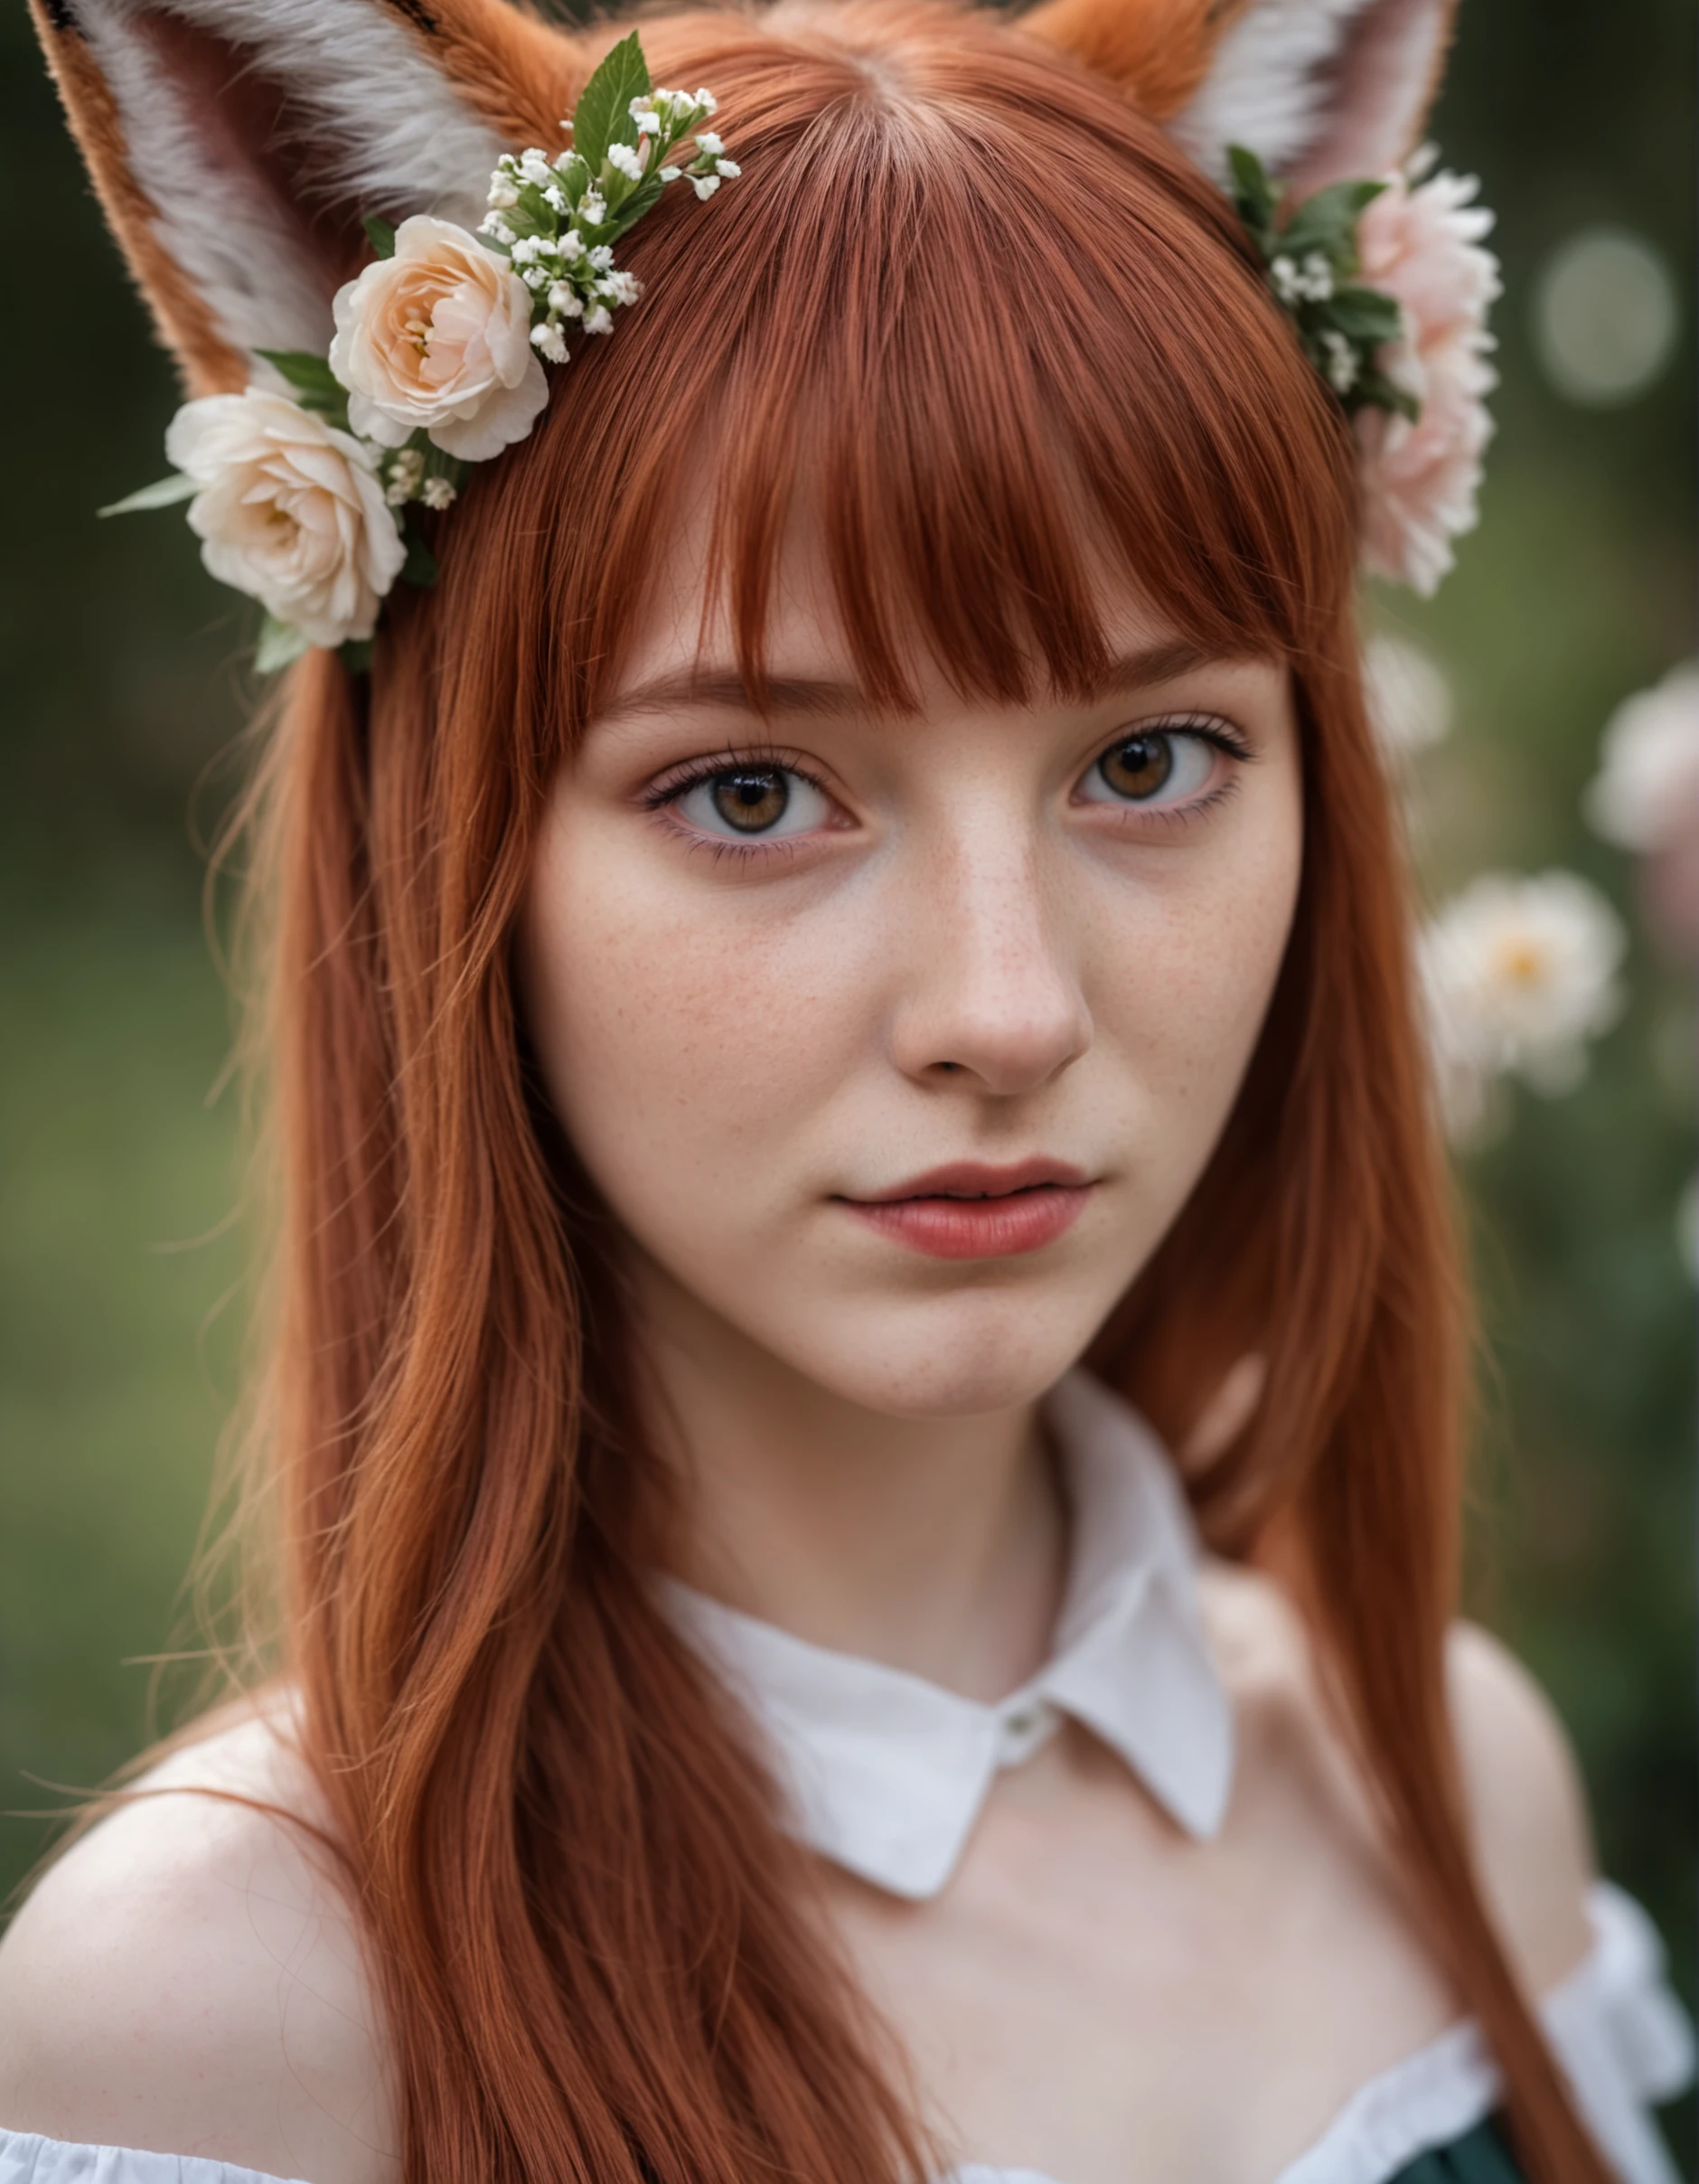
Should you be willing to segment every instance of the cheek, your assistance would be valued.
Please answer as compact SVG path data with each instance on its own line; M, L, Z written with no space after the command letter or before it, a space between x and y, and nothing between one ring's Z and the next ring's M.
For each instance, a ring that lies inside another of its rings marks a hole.
M849 1068L861 967L853 948L818 949L806 908L764 909L752 891L705 890L693 861L622 853L621 829L575 824L570 812L552 819L540 847L525 927L524 984L530 1021L556 1107L582 1159L612 1202L641 1228L643 1202L706 1202L722 1187L748 1186L751 1155L772 1148L819 1106ZM691 1190L682 1196L667 1186L688 1167Z
M1225 833L1207 857L1177 862L1171 884L1144 899L1138 917L1096 940L1094 1012L1100 1040L1113 1059L1110 1074L1123 1088L1133 1143L1143 1143L1147 1158L1139 1164L1160 1220L1170 1218L1201 1173L1229 1115L1259 1036L1283 960L1302 871L1302 824L1299 789L1294 779L1268 784L1250 823Z

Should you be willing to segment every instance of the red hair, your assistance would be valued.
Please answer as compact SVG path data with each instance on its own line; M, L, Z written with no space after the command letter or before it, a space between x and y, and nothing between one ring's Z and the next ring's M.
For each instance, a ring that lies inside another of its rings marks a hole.
M784 528L801 499L822 536L849 645L870 692L901 709L921 647L965 691L1008 701L1086 687L1105 654L1093 604L1103 560L1185 635L1290 662L1305 736L1307 858L1296 926L1261 1048L1207 1176L1093 1352L1094 1364L1174 1437L1244 1351L1268 1359L1267 1390L1238 1439L1192 1487L1206 1536L1228 1555L1281 1557L1446 1964L1501 2058L1516 2146L1540 2184L1603 2183L1478 1893L1441 1683L1456 1561L1463 1338L1444 1181L1413 1021L1401 858L1358 689L1354 620L1354 467L1346 423L1263 290L1225 202L1149 120L1018 25L915 0L849 0L834 8L645 21L656 75L716 86L746 174L710 218L668 202L628 249L650 292L614 340L580 352L530 442L477 473L441 537L441 586L391 603L368 684L322 654L298 668L266 781L277 915L273 1025L286 1211L271 1434L283 1527L285 1653L385 2000L412 2184L895 2182L929 2161L900 2077L810 1909L808 1860L787 1841L739 1722L652 1605L644 1575L666 1546L665 1487L635 1426L622 1305L605 1228L540 1098L514 996L512 939L548 784L617 673L655 550L704 488L742 666L758 691L766 613Z

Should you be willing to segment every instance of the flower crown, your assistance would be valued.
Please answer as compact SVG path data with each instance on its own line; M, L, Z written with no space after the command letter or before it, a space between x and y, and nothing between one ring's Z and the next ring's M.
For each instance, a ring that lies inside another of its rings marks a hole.
M1475 525L1484 450L1494 429L1485 398L1496 384L1487 314L1501 290L1497 259L1482 246L1494 215L1475 204L1476 180L1432 171L1438 157L1431 146L1385 178L1338 182L1291 207L1253 153L1234 146L1228 153L1234 201L1276 298L1291 320L1306 353L1352 419L1358 447L1362 557L1366 570L1430 596L1455 562L1451 541Z
M174 475L100 512L119 513L185 501L209 571L265 607L256 664L270 673L314 646L339 648L352 667L364 666L383 601L398 581L429 586L436 565L412 513L451 508L468 468L528 437L549 397L544 364L565 365L569 332L604 337L642 289L615 261L614 246L682 178L703 202L740 171L711 129L715 98L654 88L635 32L613 48L591 76L565 129L570 148L503 155L490 180L487 213L476 233L431 215L364 222L376 259L334 296L329 354L259 350L276 383L188 401L166 433ZM1470 206L1475 184L1415 169L1382 180L1335 184L1291 209L1253 153L1230 151L1234 203L1305 351L1352 417L1360 447L1365 564L1429 592L1451 563L1450 539L1472 524L1488 419L1485 310L1497 290L1496 262L1479 245L1491 216ZM695 149L678 165L668 158L688 136Z
M100 512L109 515L187 501L208 570L265 607L256 664L271 673L315 645L340 648L352 666L363 666L382 602L398 580L429 586L436 565L409 512L452 507L467 468L528 437L549 396L543 363L566 364L569 331L602 337L613 332L615 310L638 301L642 285L615 264L614 247L682 178L703 202L740 173L718 135L704 127L718 104L706 88L690 94L654 88L635 33L614 47L592 74L564 127L571 146L552 156L538 147L499 159L478 233L429 215L363 223L377 259L335 296L330 353L258 351L280 384L188 401L172 421L165 446L176 474ZM690 136L695 150L676 165L668 156Z

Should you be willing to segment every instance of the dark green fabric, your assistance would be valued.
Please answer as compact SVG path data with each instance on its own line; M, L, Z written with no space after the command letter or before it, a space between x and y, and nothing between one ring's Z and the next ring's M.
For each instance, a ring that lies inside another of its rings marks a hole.
M1488 2120L1450 2145L1424 2152L1389 2180L1389 2184L1528 2184L1495 2121Z

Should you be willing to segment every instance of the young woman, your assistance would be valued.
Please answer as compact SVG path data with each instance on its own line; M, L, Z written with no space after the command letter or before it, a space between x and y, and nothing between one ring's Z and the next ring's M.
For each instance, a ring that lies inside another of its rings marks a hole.
M1685 2045L1639 1915L1592 1878L1574 1774L1548 1709L1489 1639L1452 1624L1462 1359L1453 1254L1406 961L1406 877L1360 693L1353 598L1359 538L1431 578L1478 448L1478 318L1464 307L1419 387L1378 380L1421 315L1376 303L1366 195L1316 191L1389 170L1415 141L1448 25L1435 0L1054 0L1018 20L914 0L814 0L644 21L648 62L718 96L657 93L609 30L571 35L486 0L41 0L42 35L113 222L196 395L172 431L210 566L267 601L271 655L299 650L256 795L282 1206L275 1366L258 1407L276 1546L271 1678L198 1727L48 1871L0 1950L0 2177L8 2184L390 2184L1389 2183L1655 2184L1672 2174L1643 2104L1682 2082ZM1413 231L1433 205L1400 177L1385 200Z

